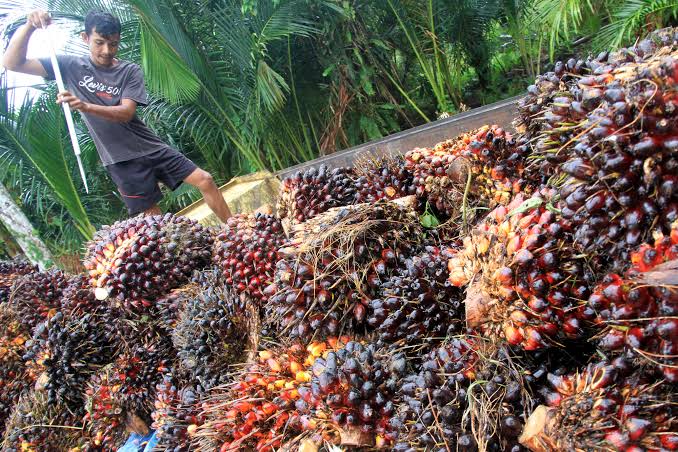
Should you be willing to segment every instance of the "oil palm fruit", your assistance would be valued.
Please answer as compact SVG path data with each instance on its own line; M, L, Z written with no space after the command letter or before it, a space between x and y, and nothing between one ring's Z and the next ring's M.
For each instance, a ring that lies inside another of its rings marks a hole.
M213 239L206 229L195 221L183 217L167 214L155 216L137 217L105 227L97 232L93 240L88 246L84 264L89 273L97 299L104 300L108 298L117 299L118 303L129 308L145 309L152 304L152 300L189 281L193 271L205 267L211 261L211 246Z
M26 262L17 260L13 260L11 261L0 261L0 303L8 300L9 298L11 287L17 277L23 275L30 273L39 272L37 267Z
M404 156L385 156L379 158L358 160L354 165L354 183L357 191L355 203L372 203L381 200L391 200L415 194L414 175L406 168Z
M24 323L32 328L56 313L60 306L64 289L69 285L69 277L59 270L52 269L45 272L39 272L27 274L16 279L12 287L9 302L18 313Z

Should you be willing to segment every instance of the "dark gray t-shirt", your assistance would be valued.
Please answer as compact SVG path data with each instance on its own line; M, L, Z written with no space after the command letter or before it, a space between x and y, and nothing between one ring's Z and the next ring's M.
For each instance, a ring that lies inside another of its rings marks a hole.
M134 100L138 105L147 106L147 98L142 71L138 65L121 60L114 67L108 68L96 67L87 56L58 55L58 62L66 89L85 102L106 106L115 106L120 104L123 98ZM167 147L135 114L131 121L122 123L110 121L92 114L83 113L82 117L94 141L103 164L108 165L137 158L158 151ZM40 59L50 79L54 79L53 69L49 58Z

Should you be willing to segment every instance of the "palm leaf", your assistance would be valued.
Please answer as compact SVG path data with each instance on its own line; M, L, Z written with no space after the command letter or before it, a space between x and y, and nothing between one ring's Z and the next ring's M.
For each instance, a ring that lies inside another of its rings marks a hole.
M67 165L66 152L72 152L70 145L63 137L63 114L60 106L56 105L54 96L42 95L33 106L27 98L16 113L4 86L0 91L0 146L4 152L13 152L32 165L52 189L62 205L70 214L78 230L85 239L90 239L95 230L84 208L72 176L74 170Z
M644 31L648 17L653 17L661 19L672 18L678 17L678 1L674 0L625 0L615 9L611 13L610 23L603 27L595 40L595 46L599 49L604 49L617 48L626 43L631 41Z

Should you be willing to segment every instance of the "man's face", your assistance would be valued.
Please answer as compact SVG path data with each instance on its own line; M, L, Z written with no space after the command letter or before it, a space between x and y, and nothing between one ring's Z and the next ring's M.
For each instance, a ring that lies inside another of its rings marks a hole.
M112 65L115 57L118 51L120 36L119 34L103 36L98 33L94 28L89 36L83 32L82 37L84 41L89 47L91 60L98 66L108 67Z

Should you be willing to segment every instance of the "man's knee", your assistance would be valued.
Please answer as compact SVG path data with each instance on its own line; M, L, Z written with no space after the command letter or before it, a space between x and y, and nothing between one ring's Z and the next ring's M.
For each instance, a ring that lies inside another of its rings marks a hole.
M208 172L198 168L194 172L187 180L187 182L195 186L202 191L209 189L215 186L214 180L212 175Z

